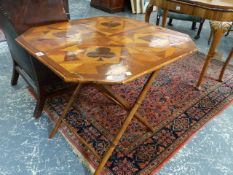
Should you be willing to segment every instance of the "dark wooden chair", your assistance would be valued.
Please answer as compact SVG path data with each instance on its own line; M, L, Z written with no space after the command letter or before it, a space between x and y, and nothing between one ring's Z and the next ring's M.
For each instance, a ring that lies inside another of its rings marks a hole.
M67 0L63 0L64 6L65 11L68 19L70 19L70 15L69 6L69 1Z
M34 112L34 117L38 118L42 113L46 98L68 87L68 85L64 84L62 80L45 66L36 59L30 55L21 47L17 44L15 40L17 36L18 36L31 27L39 25L62 21L67 21L68 19L67 14L69 17L68 4L68 0L55 0L51 1L43 0L34 1L28 0L6 0L8 1L2 0L0 3L0 25L5 35L13 61L13 71L11 83L13 86L16 85L20 74L30 87L37 100L36 106ZM45 2L53 2L50 4Z
M186 21L190 21L192 22L192 26L191 29L194 30L196 29L196 24L199 23L200 23L197 34L195 34L197 35L193 38L198 39L200 38L200 36L205 20L199 17L186 14L179 13L170 11L168 13L169 20L168 25L172 26L172 23L173 19L181 20ZM159 25L161 16L163 16L163 11L162 9L158 9L157 16L156 26L157 25Z
M228 32L224 35L227 36L229 35L232 30L233 32L232 25L233 27L233 23L232 21L230 29L229 28Z

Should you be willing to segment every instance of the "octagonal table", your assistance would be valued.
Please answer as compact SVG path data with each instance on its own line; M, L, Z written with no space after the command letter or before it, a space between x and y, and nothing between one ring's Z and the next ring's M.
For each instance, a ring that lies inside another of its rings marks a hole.
M181 33L159 27L139 21L122 17L97 17L77 20L36 27L29 30L17 38L17 42L23 47L32 55L62 78L66 82L72 82L78 84L63 112L49 136L51 138L55 135L62 122L66 123L64 119L82 87L87 84L93 83L105 95L123 108L128 111L128 115L119 131L108 150L101 159L100 164L94 174L100 174L102 170L121 138L130 123L134 117L144 124L151 132L154 132L152 127L147 122L137 111L151 86L155 78L157 73L161 68L194 52L197 51L196 46L189 36ZM151 74L150 75L135 103L132 107L120 96L111 90L111 85L116 84L125 84L147 74ZM97 153L80 136L76 134L77 138L84 144L98 157Z

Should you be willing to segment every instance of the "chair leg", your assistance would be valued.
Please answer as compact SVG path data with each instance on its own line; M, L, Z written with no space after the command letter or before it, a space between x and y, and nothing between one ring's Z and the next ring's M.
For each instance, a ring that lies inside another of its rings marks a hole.
M206 20L201 20L197 34L194 38L197 39L201 38L200 37L201 32L203 27L203 25L205 21Z
M208 41L208 45L210 45L212 39L213 33L213 31L211 29L210 35Z
M191 29L194 30L196 29L196 21L194 21L193 20Z
M17 84L19 76L19 74L16 69L16 64L14 60L13 63L13 69L12 74L11 85L13 86Z
M170 18L169 19L168 25L171 26L173 26L172 22L173 20L174 19Z
M33 116L34 116L34 118L38 119L41 115L44 107L46 98L45 99L45 95L42 91L42 93L40 93L39 97L38 97L36 105Z
M233 25L233 22L230 28L225 35L226 36L228 36L230 32Z
M157 15L156 24L158 27L160 24L160 17L161 16Z

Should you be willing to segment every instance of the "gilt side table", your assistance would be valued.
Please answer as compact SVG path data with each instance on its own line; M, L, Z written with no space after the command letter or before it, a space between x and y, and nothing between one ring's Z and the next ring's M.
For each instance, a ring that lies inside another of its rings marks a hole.
M162 25L164 28L166 23L168 12L168 11L172 11L187 14L194 16L198 16L204 19L207 19L217 21L227 21L232 22L233 20L233 0L150 0L150 2L147 8L145 18L145 22L149 22L151 11L152 13L153 7L154 6L156 6L164 10L163 17ZM212 28L213 30L213 39L211 44L207 55L201 72L197 83L196 86L199 89L206 73L210 62L215 53L216 49L228 27L224 24L224 25L217 27Z

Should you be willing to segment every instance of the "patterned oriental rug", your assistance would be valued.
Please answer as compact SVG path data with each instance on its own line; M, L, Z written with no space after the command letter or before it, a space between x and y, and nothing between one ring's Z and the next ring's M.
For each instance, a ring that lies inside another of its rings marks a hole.
M204 125L231 103L233 99L233 66L229 66L224 77L224 82L221 83L216 80L223 64L217 60L213 60L210 67L205 81L200 92L194 88L204 61L204 54L197 53L162 69L139 110L141 114L154 128L155 132L151 133L136 119L131 123L112 156L107 163L105 170L105 174L125 175L147 175L156 173L168 159L172 157L184 144L191 137ZM128 113L101 94L97 89L90 85L82 90L73 107L66 118L66 120L79 135L88 142L98 155L102 156L107 149L125 119ZM99 164L99 160L84 146L81 144L65 125L63 125L61 131L66 140L70 143L78 155L85 159L89 167L93 170ZM128 101L132 106L148 75L126 85L119 85L113 86L114 90ZM46 105L46 110L51 120L54 121L60 116L65 104L69 98L70 94L66 94L49 99Z

